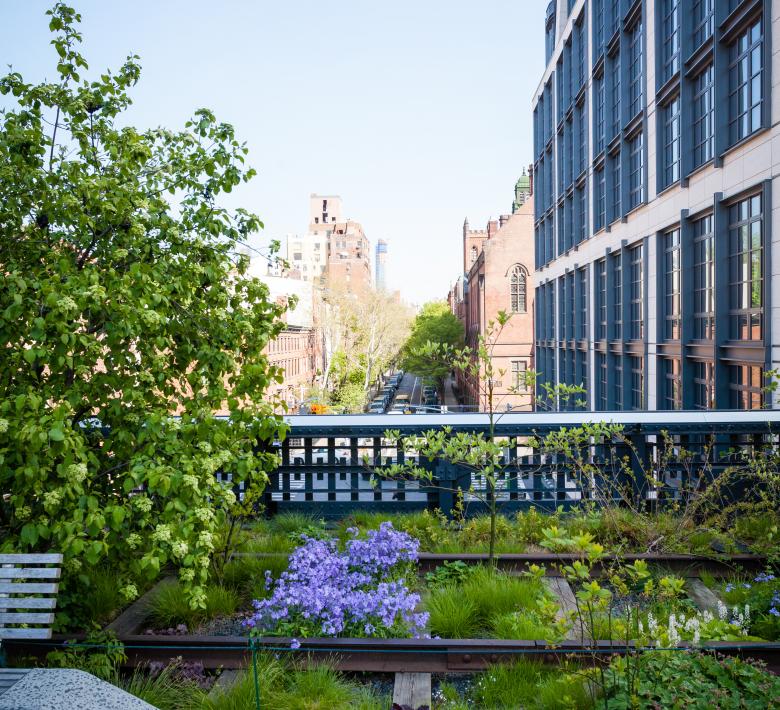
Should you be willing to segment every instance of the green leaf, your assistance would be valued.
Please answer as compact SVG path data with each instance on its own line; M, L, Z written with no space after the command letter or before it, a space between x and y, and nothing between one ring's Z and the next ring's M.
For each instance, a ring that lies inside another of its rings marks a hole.
M60 442L64 440L65 436L61 428L57 427L53 427L48 431L49 438L53 441Z

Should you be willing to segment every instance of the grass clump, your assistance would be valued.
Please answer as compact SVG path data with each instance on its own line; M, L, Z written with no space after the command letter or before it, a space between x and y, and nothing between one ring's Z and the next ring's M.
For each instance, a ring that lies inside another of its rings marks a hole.
M592 704L582 681L575 676L561 673L560 669L545 666L536 660L521 658L510 664L496 666L477 677L471 692L471 698L477 707L489 709L522 708L590 708Z
M184 624L189 630L193 630L198 624L218 616L228 616L235 614L241 602L240 594L233 588L217 584L207 585L205 608L192 608L180 584L174 581L163 583L150 601L147 618L156 628L169 628Z
M260 687L260 707L278 710L329 710L337 708L348 710L384 710L390 706L390 699L377 696L368 689L350 681L341 674L326 666L319 666L311 669L299 670L291 669L269 656L259 655L257 660L258 668L257 676ZM248 710L256 707L254 672L250 667L235 683L210 697L203 695L194 703L187 705L187 710L202 708L206 710Z
M550 635L549 631L533 636L517 636L533 628L527 625L532 622L542 628L538 611L540 603L546 598L545 588L538 579L514 577L488 567L478 566L460 583L450 583L434 586L426 601L426 610L430 613L429 626L431 634L447 638L477 638L485 635L503 638L544 638ZM509 631L513 623L517 630Z

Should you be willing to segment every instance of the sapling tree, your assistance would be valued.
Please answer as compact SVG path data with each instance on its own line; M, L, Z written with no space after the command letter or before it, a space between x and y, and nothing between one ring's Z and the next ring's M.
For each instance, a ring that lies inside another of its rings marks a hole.
M257 443L279 438L282 425L263 396L268 384L282 376L267 360L262 351L282 327L281 311L261 282L247 275L248 260L236 247L262 226L259 217L243 209L231 211L219 204L220 197L255 174L244 164L247 148L236 139L233 127L201 108L180 132L161 128L142 131L131 127L123 116L141 72L137 57L131 55L119 69L87 77L87 62L80 53L79 14L60 2L48 13L57 57L55 82L29 83L14 70L0 79L0 92L7 100L0 122L0 548L5 551L57 550L65 554L66 586L89 567L104 562L116 570L117 582L128 599L138 592L133 580L154 577L165 565L175 565L194 605L201 604L216 532L236 502L233 492L214 478L217 471L232 475L233 485L244 482L248 492L262 488L277 456Z
M441 363L440 371L456 370L478 383L480 396L485 405L487 424L485 432L454 432L449 426L429 431L419 436L402 436L397 432L388 432L389 442L404 450L406 462L378 469L378 474L387 477L412 477L431 485L443 485L434 478L434 473L410 459L414 456L430 461L439 460L458 468L478 483L469 485L467 492L486 507L490 519L489 560L491 565L495 565L496 522L499 511L499 491L505 486L508 476L517 471L517 464L507 451L518 446L517 438L496 437L496 426L505 412L499 411L504 395L497 395L497 382L506 375L506 370L496 367L493 355L501 334L511 315L499 311L495 321L488 322L485 334L480 336L476 348L456 348L446 343L428 342L412 355L431 363Z

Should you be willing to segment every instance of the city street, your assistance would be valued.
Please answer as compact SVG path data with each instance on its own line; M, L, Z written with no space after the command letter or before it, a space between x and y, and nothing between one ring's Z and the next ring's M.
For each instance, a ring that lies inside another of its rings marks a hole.
M422 378L411 373L405 373L396 393L396 397L401 394L406 394L410 395L410 402L414 405L420 405L422 402Z

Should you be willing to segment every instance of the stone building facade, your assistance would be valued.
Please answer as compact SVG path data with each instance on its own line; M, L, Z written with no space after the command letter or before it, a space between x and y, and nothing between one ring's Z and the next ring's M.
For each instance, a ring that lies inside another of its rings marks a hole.
M526 385L526 371L534 370L533 307L533 205L531 179L524 174L516 185L513 213L488 222L485 230L471 230L466 219L463 228L463 249L464 273L452 287L447 297L451 310L463 322L467 346L477 347L480 336L485 336L489 323L495 320L500 310L512 315L496 340L493 352L493 368L497 375L494 386L494 407L500 409L532 409L533 393ZM456 386L463 403L484 410L487 405L483 383L469 379L458 373Z
M590 410L722 408L756 408L766 403L762 389L767 371L780 365L780 113L780 4L767 0L559 0L549 4L546 21L547 66L533 100L536 261L536 367L547 382L585 385Z

